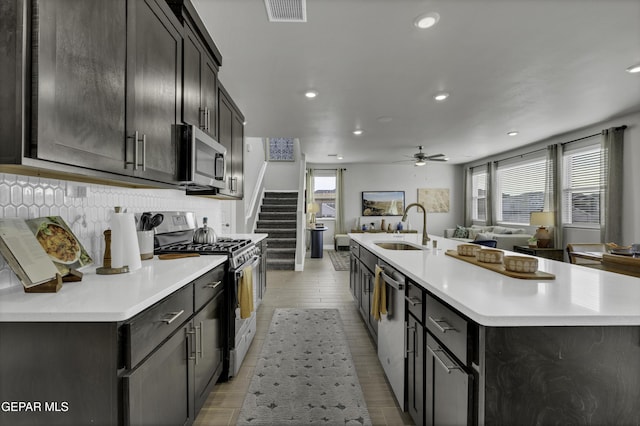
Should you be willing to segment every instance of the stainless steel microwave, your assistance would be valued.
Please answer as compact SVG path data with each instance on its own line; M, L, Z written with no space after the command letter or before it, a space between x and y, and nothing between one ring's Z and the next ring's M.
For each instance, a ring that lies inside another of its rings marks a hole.
M178 167L178 177L180 184L192 190L202 189L225 188L225 162L226 148L196 126L188 124L176 125L177 146L179 162Z

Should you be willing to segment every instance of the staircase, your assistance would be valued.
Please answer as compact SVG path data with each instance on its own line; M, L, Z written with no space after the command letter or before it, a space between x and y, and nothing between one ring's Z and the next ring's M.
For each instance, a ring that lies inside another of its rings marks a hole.
M298 196L298 192L265 192L255 232L268 234L267 240L267 270L295 270L296 235L296 212Z

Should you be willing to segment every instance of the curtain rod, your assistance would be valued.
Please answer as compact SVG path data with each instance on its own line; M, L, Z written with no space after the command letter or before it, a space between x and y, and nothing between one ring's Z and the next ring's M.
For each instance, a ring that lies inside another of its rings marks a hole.
M312 170L333 171L341 170L346 171L347 169L345 168L336 168L332 169L320 168L309 168Z
M498 163L498 162L520 157L521 158L528 155L537 153L537 152L546 150L546 148L541 148L536 150L521 154L493 161L493 163ZM579 138L569 141L563 142L558 145L562 146L571 143L602 135L602 132L598 133ZM624 130L627 128L626 124L618 127L614 127L615 130Z

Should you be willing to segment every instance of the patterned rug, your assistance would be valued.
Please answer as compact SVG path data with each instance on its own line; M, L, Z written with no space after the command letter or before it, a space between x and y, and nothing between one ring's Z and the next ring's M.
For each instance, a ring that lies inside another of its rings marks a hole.
M372 425L356 373L338 310L334 309L276 309L239 416L237 425Z
M335 270L338 271L348 271L350 266L350 261L349 263L350 255L350 251L341 251L329 250L327 252Z

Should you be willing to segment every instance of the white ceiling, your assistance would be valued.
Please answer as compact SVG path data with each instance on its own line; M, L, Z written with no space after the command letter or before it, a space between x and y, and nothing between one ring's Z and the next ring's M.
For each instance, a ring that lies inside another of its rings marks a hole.
M247 118L246 137L297 137L310 163L339 163L331 154L344 155L342 162L386 163L403 159L423 145L427 154L445 153L453 163L464 163L628 113L640 110L640 74L628 74L624 69L640 61L640 0L307 0L307 23L269 23L263 0L192 0L224 58L219 77ZM439 12L441 21L431 29L419 30L412 25L415 18L425 12ZM441 90L452 94L446 102L436 103L432 96ZM306 89L318 90L319 96L311 101L303 96ZM361 127L365 134L356 137L350 132ZM517 137L506 136L511 129L521 132Z

